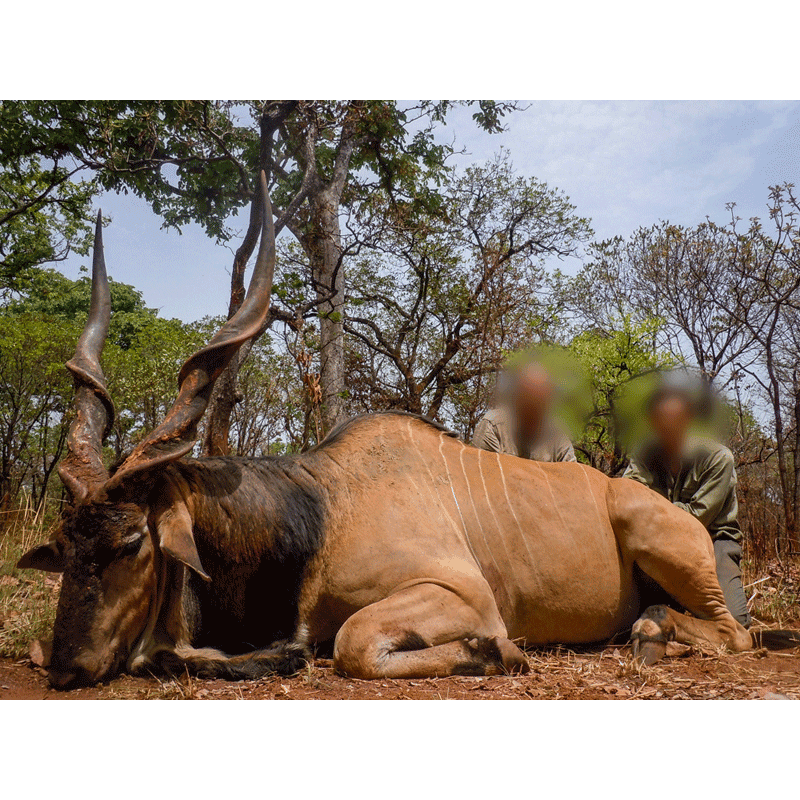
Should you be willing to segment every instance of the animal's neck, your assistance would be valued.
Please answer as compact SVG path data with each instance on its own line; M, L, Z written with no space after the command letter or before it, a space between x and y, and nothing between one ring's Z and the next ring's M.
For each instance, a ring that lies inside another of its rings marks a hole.
M184 463L183 477L190 492L194 534L199 558L211 579L210 583L192 579L191 593L195 596L200 623L194 645L212 644L232 652L266 646L278 639L293 637L298 617L298 602L309 563L321 546L324 538L327 507L326 494L311 477L290 460L256 459L209 459Z

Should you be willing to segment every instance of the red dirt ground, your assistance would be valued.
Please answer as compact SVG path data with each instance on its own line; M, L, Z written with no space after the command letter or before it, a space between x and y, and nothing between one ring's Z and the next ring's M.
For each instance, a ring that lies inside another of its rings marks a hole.
M526 676L476 677L456 677L436 679L360 681L335 675L329 660L317 659L300 674L291 678L274 677L233 683L184 677L179 679L121 676L102 686L59 693L49 688L43 671L27 660L16 662L0 659L0 699L800 699L800 649L784 653L759 651L736 655L694 651L682 658L667 659L651 667L639 670L632 662L627 645L575 650L558 648L528 651L532 671Z

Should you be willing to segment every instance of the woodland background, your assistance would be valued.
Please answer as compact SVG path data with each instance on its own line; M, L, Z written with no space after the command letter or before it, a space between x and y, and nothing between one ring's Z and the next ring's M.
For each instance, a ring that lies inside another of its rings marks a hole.
M64 498L56 467L64 451L73 386L63 364L71 355L88 311L90 279L69 280L56 267L71 251L88 255L94 199L103 191L131 192L144 199L169 228L198 222L215 241L232 244L230 314L243 300L246 267L258 240L256 174L266 170L280 238L278 265L267 331L251 348L243 350L217 385L197 453L255 455L305 451L338 421L353 414L386 409L408 410L436 418L468 440L491 399L497 372L512 355L539 344L568 356L588 380L587 409L576 448L579 459L614 476L627 464L624 443L613 423L614 404L631 381L660 367L685 366L710 384L724 400L729 444L735 455L748 570L783 570L800 550L800 216L800 202L791 183L763 188L768 210L763 219L739 220L732 200L727 225L699 219L693 227L661 221L606 241L596 241L590 223L558 188L515 171L511 153L502 150L490 161L458 169L450 165L454 150L436 135L456 103L363 101L1 102L0 113L0 530L25 512L53 518ZM106 446L113 463L162 418L174 399L177 373L184 359L209 339L221 320L207 317L188 324L148 309L136 287L112 281L113 318L103 364L118 415ZM475 126L497 132L516 104L477 100L469 104ZM237 240L226 222L237 208L250 217L245 234ZM561 272L558 259L581 254L577 275Z

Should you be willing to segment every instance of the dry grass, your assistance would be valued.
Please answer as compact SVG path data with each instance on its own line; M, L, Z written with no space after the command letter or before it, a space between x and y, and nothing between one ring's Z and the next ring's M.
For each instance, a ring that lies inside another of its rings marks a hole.
M796 668L798 654L767 654L755 652L738 655L694 648L681 658L666 659L651 667L642 667L632 659L630 647L576 650L562 647L542 648L527 652L532 672L523 676L461 677L400 680L389 679L364 681L335 675L330 660L317 660L294 677L271 676L254 681L231 682L194 680L188 676L167 680L124 677L115 681L99 695L119 699L271 699L275 700L310 699L578 699L753 699L772 698L800 699L800 674Z
M743 658L712 649L692 648L686 651L683 657L666 659L651 667L644 667L633 658L629 646L603 650L598 654L559 649L528 654L533 672L552 682L554 678L561 688L562 696L609 696L628 699L691 699L738 698L754 696L759 686L763 686L763 675L759 674L754 682L750 683L745 676L748 671ZM793 682L794 697L800 689L799 680Z
M772 561L756 571L746 563L743 564L743 577L748 598L748 607L752 615L757 621L773 627L781 627L796 625L800 620L800 563L796 560L786 560L782 562Z
M4 519L0 520L0 657L17 659L27 654L31 640L50 637L55 616L55 609L60 581L59 575L31 570L17 570L15 564L28 549L47 540L52 530L52 524L41 514L35 514L29 507L13 512L3 512Z

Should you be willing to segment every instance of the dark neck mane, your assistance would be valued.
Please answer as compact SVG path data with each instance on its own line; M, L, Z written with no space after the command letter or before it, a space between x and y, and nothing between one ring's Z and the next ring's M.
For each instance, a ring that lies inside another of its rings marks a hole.
M181 462L175 466L189 485L194 505L194 534L200 561L212 580L192 582L198 605L200 621L193 645L214 647L232 653L268 646L277 641L294 636L298 618L298 603L307 565L321 548L325 535L327 500L310 475L293 464L293 459L259 459L214 458Z

